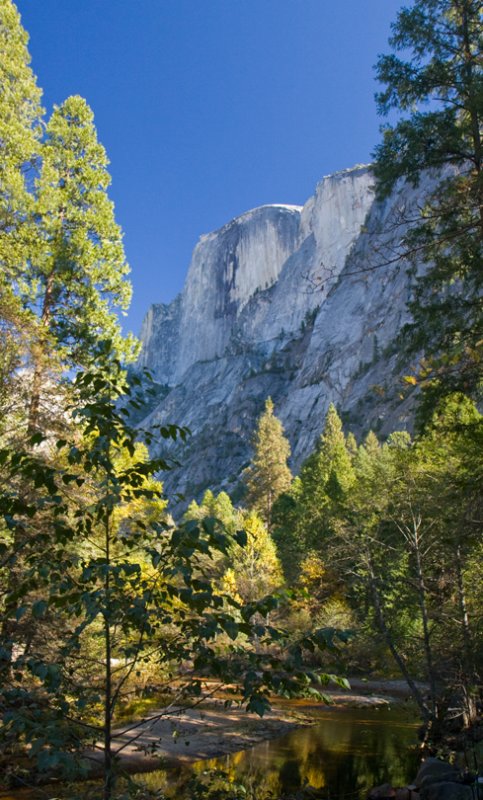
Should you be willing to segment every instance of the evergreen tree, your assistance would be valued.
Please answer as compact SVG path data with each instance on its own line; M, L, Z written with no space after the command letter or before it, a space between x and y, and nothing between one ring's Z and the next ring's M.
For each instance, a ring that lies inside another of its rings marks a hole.
M425 351L431 358L419 375L429 389L427 409L434 408L434 395L460 388L464 391L474 391L481 378L483 228L483 158L482 133L483 115L482 12L480 0L416 0L410 8L403 8L398 14L390 41L395 53L380 57L377 66L377 77L386 87L377 97L380 114L386 115L396 110L402 115L396 124L385 126L383 141L376 150L375 172L380 196L386 196L400 177L416 184L420 181L423 171L429 171L436 186L427 198L419 219L403 220L410 228L403 238L400 254L412 260L415 267L422 262L426 267L415 280L413 297L409 306L415 321L404 330L407 346L414 352Z
M28 37L21 25L19 13L11 0L3 0L0 6L0 354L0 434L16 427L12 415L25 405L25 395L17 371L35 333L32 316L24 312L20 301L14 291L15 283L38 246L33 214L34 198L31 190L40 148L42 109L40 105L41 94L30 66L30 57L27 47Z
M33 373L29 419L31 431L38 427L48 371L52 369L54 352L60 372L91 365L96 356L98 342L103 339L112 341L118 355L126 360L134 355L134 342L132 337L123 338L115 309L126 310L132 291L126 279L129 270L124 253L121 230L115 221L113 204L106 194L110 181L105 150L97 140L92 111L81 97L73 96L55 109L48 124L42 150L42 167L37 186L38 233L41 243L37 259L32 261L26 279L19 283L19 290L24 306L39 312L39 329L33 356Z
M324 538L330 531L334 508L346 495L354 480L354 475L350 455L347 448L341 422L334 405L330 403L323 432L313 453L307 458L300 472L301 489L298 499L299 515L297 521L297 528L305 543L305 550L320 549Z
M283 567L284 574L290 585L298 578L300 561L306 550L306 542L304 532L299 524L300 510L300 500L302 489L300 477L296 476L287 492L283 492L277 499L272 510L272 517L273 535Z
M32 72L27 48L28 36L21 26L19 14L11 0L3 0L0 10L0 248L0 343L5 354L0 372L0 402L9 404L21 385L15 377L19 364L28 365L33 376L30 391L29 416L31 433L40 422L43 392L50 412L49 382L56 367L59 373L91 365L98 339L112 339L120 356L129 359L135 351L133 337L122 338L115 308L126 310L130 296L130 285L125 279L128 271L122 244L122 234L114 219L113 206L106 193L110 182L105 151L97 141L92 112L80 97L72 97L55 110L43 136L41 95Z
M259 513L270 531L272 523L272 510L274 502L290 485L292 477L287 461L290 455L290 446L284 435L282 424L274 414L274 406L270 397L266 400L265 409L259 419L253 441L254 455L251 463L243 475L248 489L246 501L249 507Z
M356 456L358 447L356 439L353 433L349 432L346 439L346 444L347 450L352 460Z
M229 496L226 492L221 492L216 496L211 490L207 490L204 494L200 505L194 500L190 503L183 517L185 521L192 520L202 520L206 518L214 518L222 522L224 528L232 534L236 532L238 525L238 516L236 511Z
M35 239L32 229L32 206L33 198L28 185L39 154L42 111L40 104L41 94L30 66L30 56L27 48L28 36L21 25L19 13L11 0L2 0L0 7L0 231L0 298L9 286L10 281L17 276L28 260Z

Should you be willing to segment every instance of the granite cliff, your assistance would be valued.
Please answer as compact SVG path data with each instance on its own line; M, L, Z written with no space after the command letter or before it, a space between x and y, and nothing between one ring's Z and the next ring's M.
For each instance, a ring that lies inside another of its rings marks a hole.
M167 491L199 497L206 487L238 492L241 472L250 457L250 437L267 395L271 395L292 447L292 470L297 471L321 432L328 403L335 402L347 427L359 435L371 427L383 433L409 425L411 401L400 401L395 337L407 318L408 280L405 264L393 258L406 219L422 191L401 184L385 202L375 201L370 167L362 166L325 177L304 206L266 205L237 217L219 230L201 237L195 249L183 291L171 304L153 304L144 319L139 365L149 367L159 387L158 396L143 424L176 423L189 426L193 435L177 454L182 464L165 478Z

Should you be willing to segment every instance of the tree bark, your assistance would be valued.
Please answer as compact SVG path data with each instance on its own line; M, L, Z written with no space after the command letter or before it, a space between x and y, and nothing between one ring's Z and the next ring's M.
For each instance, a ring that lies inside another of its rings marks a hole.
M110 534L108 517L106 521L105 532L105 549L106 571L104 588L105 594L104 629L105 661L104 719L104 800L111 800L114 787L112 744L112 695L111 646L110 607L110 575L109 571L110 561Z
M42 388L44 380L45 371L46 349L45 337L51 317L53 301L54 285L53 269L47 279L43 301L40 322L41 329L40 336L33 349L33 373L31 394L28 415L28 425L27 430L29 437L39 430L40 426L40 412Z
M467 89L468 97L467 108L470 116L471 124L471 132L473 144L474 163L477 175L477 191L480 222L480 238L483 239L483 187L481 183L481 175L483 152L480 129L481 129L478 111L478 100L474 90L475 80L473 65L473 55L471 51L471 45L468 21L468 10L466 1L464 1L462 11L462 33L465 64L464 70L467 83Z

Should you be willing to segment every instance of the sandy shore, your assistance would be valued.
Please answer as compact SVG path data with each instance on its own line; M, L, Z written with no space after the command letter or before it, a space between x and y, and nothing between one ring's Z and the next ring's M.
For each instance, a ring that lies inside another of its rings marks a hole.
M210 699L196 708L154 712L141 722L124 725L115 738L114 751L119 749L119 757L125 770L132 773L156 770L166 766L214 758L249 748L263 741L274 739L300 727L316 724L321 716L342 706L360 708L387 705L404 701L408 695L407 687L404 681L370 681L353 679L351 683L351 691L327 691L333 705L316 704L301 700L275 702L271 711L261 718L238 707L225 708L223 699ZM100 773L103 754L99 751L89 751L86 755L92 778ZM15 792L13 796L0 790L0 797L8 800L33 797L31 793ZM137 737L135 741L129 741L133 736Z
M305 701L294 701L275 706L262 718L237 707L226 709L222 700L210 700L196 708L154 712L142 722L124 726L115 736L114 751L119 750L119 757L127 771L141 771L159 768L160 763L189 762L212 758L249 748L262 741L276 738L298 727L315 724L324 704L309 704ZM356 707L383 706L401 699L406 694L404 682L365 682L353 681L359 691L341 692L328 692L334 707L342 705ZM90 752L88 761L100 761L103 755ZM135 735L135 741L129 741Z

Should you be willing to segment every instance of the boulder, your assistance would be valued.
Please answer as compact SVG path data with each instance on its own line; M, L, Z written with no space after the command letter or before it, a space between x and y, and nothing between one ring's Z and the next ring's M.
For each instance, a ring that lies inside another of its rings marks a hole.
M445 781L430 784L421 789L420 794L421 800L474 800L473 790L470 786L459 783Z
M426 787L434 783L439 783L447 781L457 783L461 782L460 772L453 766L446 762L436 758L428 758L421 764L414 783L419 788Z
M419 793L416 791L414 786L406 786L408 787L397 788L396 791L395 800L419 800Z
M396 790L388 783L372 788L368 795L368 800L385 800L385 798L396 798Z

